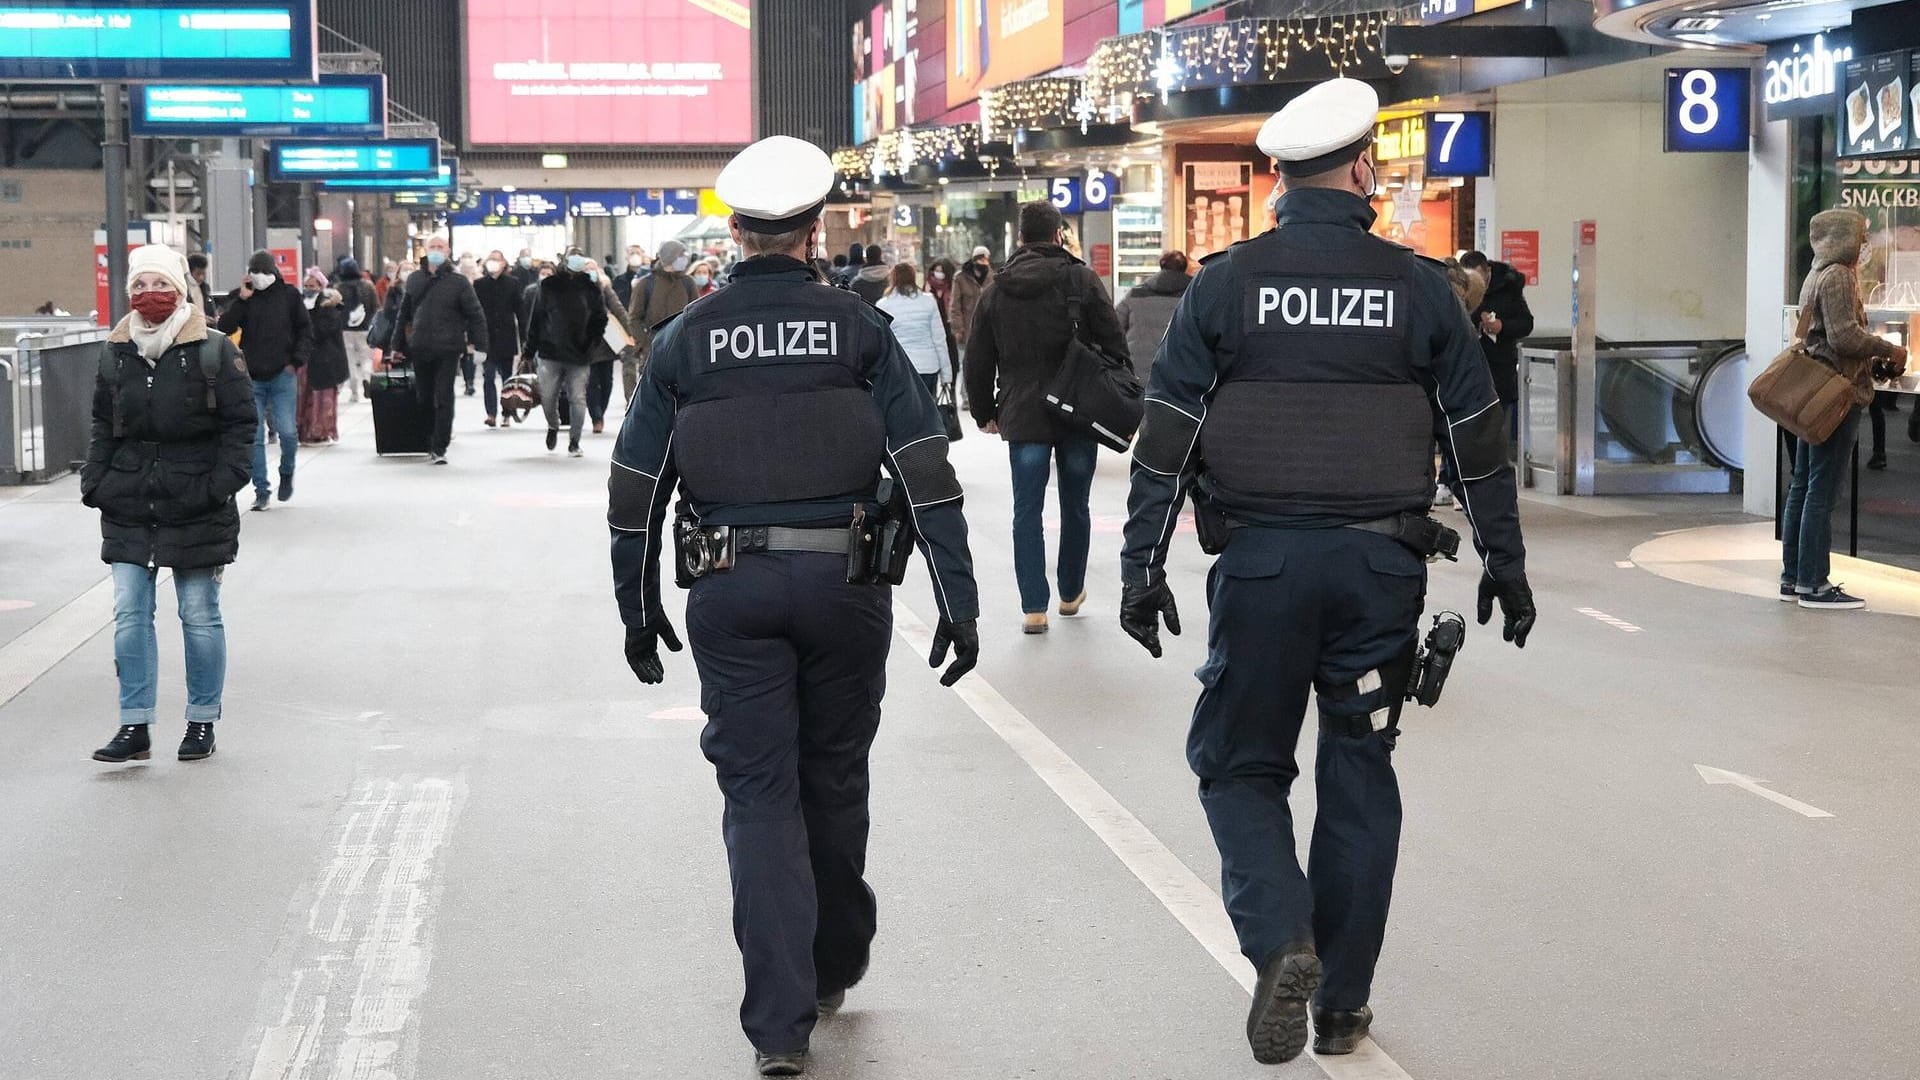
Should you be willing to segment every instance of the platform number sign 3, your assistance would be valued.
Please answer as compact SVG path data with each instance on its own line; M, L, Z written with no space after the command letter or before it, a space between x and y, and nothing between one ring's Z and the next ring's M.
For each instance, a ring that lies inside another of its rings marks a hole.
M1671 152L1745 152L1750 138L1751 70L1746 68L1674 68L1666 70L1666 151Z
M1437 112L1427 114L1427 174L1436 177L1482 177L1491 175L1491 114L1486 112Z

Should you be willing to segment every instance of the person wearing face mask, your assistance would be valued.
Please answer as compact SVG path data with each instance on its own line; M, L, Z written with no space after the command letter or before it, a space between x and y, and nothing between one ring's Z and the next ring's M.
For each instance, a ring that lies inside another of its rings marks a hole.
M395 333L395 350L410 360L417 374L413 384L422 404L433 407L434 424L429 447L429 464L446 465L455 411L454 382L460 368L471 363L471 352L488 344L487 322L471 283L455 269L446 238L435 234L426 242L426 266L407 280Z
M988 249L982 246L974 248L967 264L960 268L953 280L949 301L948 315L964 360L964 351L968 343L975 314L985 289L994 279L995 275L990 265Z
M651 349L652 329L681 312L695 300L706 283L688 274L689 256L684 244L676 240L667 240L659 246L653 270L636 288L629 311L636 344L635 350L622 364L623 383L626 396L630 402L638 385Z
M626 250L624 269L613 279L612 287L623 308L631 308L635 287L649 275L649 263L644 248L637 244L629 246Z
M508 272L510 276L520 283L523 289L529 288L537 284L540 278L540 263L529 248L523 248L518 254Z
M522 299L525 289L509 272L503 253L497 250L489 253L484 265L484 275L473 285L486 319L488 333L484 372L484 401L487 427L505 427L511 423L510 414L502 414L499 405L499 387L512 376L520 350L520 326L523 320Z
M690 277L697 296L705 296L710 295L719 289L719 265L717 260L710 257L693 266Z
M274 492L266 447L266 434L271 428L280 449L278 499L284 503L292 498L298 447L298 382L296 370L306 364L313 350L312 323L300 292L284 282L270 252L260 249L249 258L244 281L229 297L217 328L225 334L240 333L242 351L253 382L258 419L252 473L255 495L251 511L268 510Z
M587 404L593 432L599 434L605 431L605 416L611 401L614 367L635 355L632 325L627 308L620 300L602 266L590 260L586 267L587 276L600 290L602 303L609 316L609 329L591 350L592 360L587 391ZM617 350L608 338L620 339L624 344Z
M114 658L119 687L119 729L92 757L109 764L150 758L160 659L154 626L156 581L161 568L171 569L185 645L186 733L178 750L180 760L203 760L214 752L214 724L221 718L227 648L219 604L222 570L237 556L240 519L233 497L248 485L250 449L257 423L253 381L229 338L211 331L203 311L192 302L186 259L161 245L133 249L128 258L128 289L132 310L112 331L96 377L90 443L80 476L81 502L101 513L102 560L111 566L114 597Z
M324 275L316 268L308 272L308 281L320 285L309 314L315 343L310 362L298 370L299 395L296 421L302 446L320 446L338 441L337 410L338 386L349 378L350 370L345 341L345 312L340 291L328 286Z
M368 340L368 334L380 305L375 289L364 279L358 262L349 256L340 260L336 270L335 285L341 295L344 324L344 342L350 369L347 381L352 401L358 402L371 365L371 347Z
M556 448L561 421L560 404L563 393L568 403L569 456L581 457L580 440L587 414L586 403L589 370L595 345L601 344L609 316L600 288L586 273L590 261L577 246L567 250L551 275L540 283L522 356L537 367L542 408L548 425L546 445L549 452Z
M1400 837L1401 807L1392 761L1401 709L1415 665L1428 559L1448 546L1429 524L1435 440L1454 460L1482 568L1478 615L1484 625L1500 605L1505 640L1524 647L1535 622L1503 412L1467 312L1437 263L1371 234L1377 92L1367 83L1340 77L1309 89L1265 122L1256 145L1277 162L1282 188L1274 229L1206 259L1174 313L1153 365L1134 453L1122 561L1121 630L1160 658L1159 623L1181 630L1164 564L1188 490L1206 496L1196 510L1218 556L1209 576L1208 652L1186 747L1221 861L1222 895L1243 954L1258 972L1245 1033L1256 1061L1273 1065L1301 1055L1311 1034L1316 1055L1354 1054L1367 1039L1373 1017L1368 1001L1386 924ZM1306 873L1298 864L1288 795L1310 692L1317 703L1316 818Z

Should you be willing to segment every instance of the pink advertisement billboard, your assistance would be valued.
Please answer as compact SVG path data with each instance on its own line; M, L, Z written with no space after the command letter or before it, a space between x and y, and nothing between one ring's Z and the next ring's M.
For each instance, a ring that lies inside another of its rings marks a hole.
M472 146L588 147L592 146L745 144L752 139L751 30L748 0L467 0L466 31L467 143Z

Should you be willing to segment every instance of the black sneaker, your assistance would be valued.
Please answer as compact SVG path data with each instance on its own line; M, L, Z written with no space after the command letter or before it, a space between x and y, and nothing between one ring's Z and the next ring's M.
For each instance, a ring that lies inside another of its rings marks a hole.
M265 511L269 509L271 505L271 492L267 491L257 491L255 499L249 511Z
M474 383L465 383L464 396L474 396L476 392Z
M808 1050L770 1053L755 1052L755 1066L760 1076L775 1077L799 1076L805 1072L808 1058Z
M449 460L445 454L429 454L429 465L444 466L449 464Z
M185 761L201 760L212 756L215 751L214 723L210 722L188 722L186 733L178 749L178 760Z
M121 726L109 743L94 752L92 758L96 761L112 763L122 763L132 760L148 760L150 756L149 725L142 724L136 725L130 724Z
M1869 457L1866 463L1866 468L1873 470L1883 470L1887 468L1888 461L1885 452L1874 452Z
M1866 607L1865 601L1845 593L1839 585L1826 585L1810 593L1799 595L1797 603L1802 608L1812 610L1856 610Z
M284 502L290 501L294 492L294 472L281 472L279 476L279 483L277 495L279 501Z
M1320 1055L1344 1055L1354 1053L1359 1043L1367 1037L1373 1015L1368 1005L1352 1011L1323 1009L1317 1006L1312 1009L1314 1034L1314 1053Z
M1308 1034L1307 1006L1320 981L1322 968L1311 944L1298 944L1284 948L1272 956L1260 970L1245 1031L1255 1059L1260 1064L1280 1064L1298 1057L1305 1048Z
M546 437L546 447L549 451L553 451L557 445L559 432L557 428L549 428Z
M1779 599L1783 602L1793 603L1797 601L1801 595L1794 584L1782 583L1780 587L1780 594Z
M583 452L581 448L580 443L576 440L571 440L568 445L568 456L578 458L583 456Z
M841 990L834 993L820 997L817 1002L817 1013L823 1018L837 1013L844 1005L846 998L846 990Z

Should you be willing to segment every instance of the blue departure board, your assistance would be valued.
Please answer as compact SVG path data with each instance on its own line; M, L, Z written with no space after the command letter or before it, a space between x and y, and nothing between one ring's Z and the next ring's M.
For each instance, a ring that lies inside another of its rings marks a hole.
M458 158L443 156L436 177L425 179L380 177L326 181L320 185L325 191L366 190L388 192L447 192L456 189L459 170Z
M241 0L225 3L154 0L144 3L101 4L54 0L0 0L0 82L130 81L271 81L312 82L317 75L315 0Z
M440 162L437 141L428 139L360 142L274 142L269 154L269 178L275 182L376 180L381 179L430 181L438 178Z
M228 136L295 138L355 136L381 138L386 134L385 75L322 74L317 86L222 84L184 85L150 85L134 88L131 98L131 132L136 135L165 137Z

